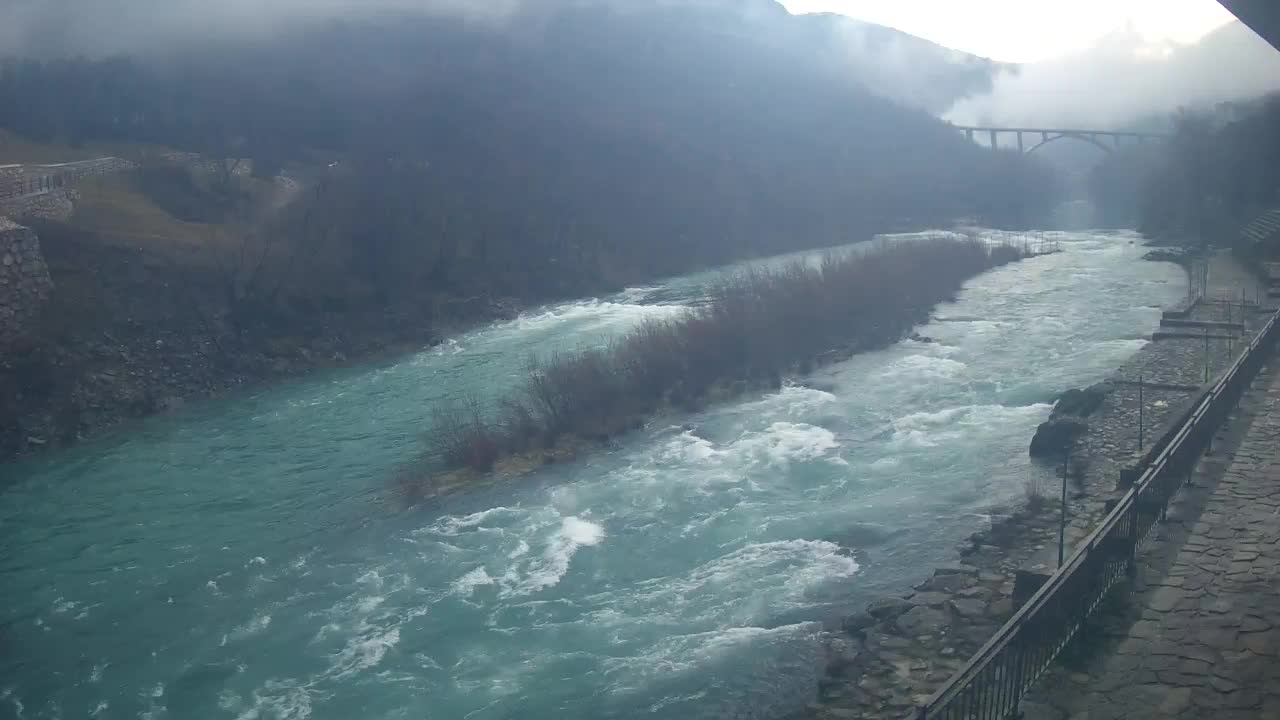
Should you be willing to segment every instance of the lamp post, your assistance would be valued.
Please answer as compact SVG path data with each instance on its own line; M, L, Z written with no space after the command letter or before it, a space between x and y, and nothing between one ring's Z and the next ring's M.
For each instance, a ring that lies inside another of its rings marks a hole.
M1138 379L1138 398L1139 402L1138 413L1138 438L1139 452L1144 451L1144 381L1141 374Z
M1066 516L1067 486L1068 469L1070 452L1070 444L1064 450L1064 460L1062 474L1059 538L1058 557L1058 568L1061 568L1064 562Z

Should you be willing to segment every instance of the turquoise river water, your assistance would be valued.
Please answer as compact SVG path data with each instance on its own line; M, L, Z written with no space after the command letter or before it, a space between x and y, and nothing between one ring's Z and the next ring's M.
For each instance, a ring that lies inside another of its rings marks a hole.
M1134 236L1123 233L1058 233L1063 251L980 275L918 331L937 342L906 341L823 369L802 383L691 415L658 420L607 450L520 481L407 508L391 488L390 475L417 451L434 403L467 390L493 394L515 383L528 353L600 342L647 317L667 316L696 301L711 272L611 296L544 307L392 363L334 372L191 408L61 452L0 467L0 718L352 719L357 718L772 718L812 701L820 674L823 623L921 579L937 564L953 562L955 542L989 522L992 510L1020 499L1028 472L1027 442L1058 391L1100 380L1137 350L1186 287L1181 269L1143 261Z

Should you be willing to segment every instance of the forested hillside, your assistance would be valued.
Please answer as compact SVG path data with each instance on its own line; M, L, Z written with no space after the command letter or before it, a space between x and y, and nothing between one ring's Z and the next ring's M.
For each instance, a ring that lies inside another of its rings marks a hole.
M562 272L549 263L582 263L575 272L650 276L744 255L845 241L892 227L937 225L965 215L1004 225L1027 224L1051 201L1047 173L1020 160L980 151L927 114L873 94L858 81L874 69L866 53L834 63L830 44L807 51L823 18L795 18L770 2L749 13L721 4L655 4L644 8L554 2L499 25L408 15L301 25L278 36L182 54L96 60L10 60L0 72L0 125L32 137L76 142L104 138L148 141L220 156L252 157L260 174L284 165L344 163L347 181L387 189L393 174L422 236L453 235L460 254L519 264L521 272ZM973 59L957 77L937 83L944 97L983 80L983 61ZM539 290L571 292L566 277ZM379 213L410 211L381 203Z
M0 451L21 449L31 437L67 442L127 414L138 415L226 386L423 344L456 327L505 315L521 305L606 291L741 258L864 240L882 231L946 226L962 217L1004 227L1035 223L1055 199L1052 172L1017 155L981 149L918 106L938 105L987 81L990 64L890 31L827 17L794 18L770 0L744 4L711 1L633 3L546 0L498 20L442 15L354 11L341 19L296 19L266 32L193 38L190 26L135 39L132 54L68 56L53 49L74 45L74 28L43 26L41 52L0 63L0 129L21 135L24 154L66 157L71 148L135 148L140 170L86 185L70 219L37 224L57 290L20 363L0 366ZM175 162L164 148L250 162ZM906 58L905 74L928 68L911 87L890 82ZM94 10L86 15L124 33L130 25ZM906 92L891 100L866 84ZM860 45L840 44L854 30Z
M1173 118L1173 135L1168 143L1113 154L1093 174L1094 195L1101 211L1114 224L1133 223L1152 238L1191 245L1210 244L1231 245L1238 239L1239 231L1263 211L1280 207L1280 95L1254 101L1219 105L1211 110L1183 111Z

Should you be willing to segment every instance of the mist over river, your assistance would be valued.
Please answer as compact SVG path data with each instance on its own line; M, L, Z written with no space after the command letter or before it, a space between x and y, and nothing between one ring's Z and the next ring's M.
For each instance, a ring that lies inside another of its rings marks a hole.
M771 718L813 701L821 671L821 624L925 577L935 565L955 562L954 544L989 522L988 513L1023 497L1029 438L1058 391L1099 381L1143 345L1165 308L1186 294L1184 272L1172 264L1144 262L1135 234L1048 233L1064 250L980 275L917 332L937 342L907 341L821 369L804 382L690 415L662 418L606 450L524 479L406 509L391 489L393 471L419 451L434 403L469 391L492 396L516 384L528 354L601 342L648 317L669 316L696 299L715 273L702 273L605 297L539 308L396 362L335 372L192 408L68 450L0 467L0 718L317 718Z

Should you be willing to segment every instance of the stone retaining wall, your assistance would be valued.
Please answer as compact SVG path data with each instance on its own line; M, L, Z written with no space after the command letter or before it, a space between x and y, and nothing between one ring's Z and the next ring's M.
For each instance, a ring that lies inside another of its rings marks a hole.
M35 219L56 220L61 221L69 218L73 210L73 196L75 191L61 188L39 194L9 199L0 201L0 215L22 221L28 221Z
M19 199L57 191L66 188L72 183L82 178L111 174L136 168L138 164L115 156L90 160L44 165L18 165L0 166L0 201L12 202Z
M0 354L27 333L31 322L39 312L52 290L52 283L40 249L38 239L32 230L0 216Z

